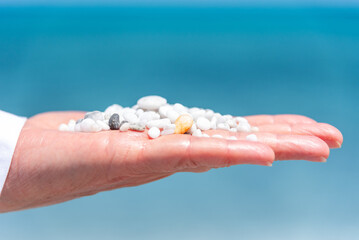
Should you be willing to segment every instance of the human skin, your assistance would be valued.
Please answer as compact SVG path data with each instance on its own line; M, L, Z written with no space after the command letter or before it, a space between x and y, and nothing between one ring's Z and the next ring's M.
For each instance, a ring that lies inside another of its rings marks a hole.
M335 128L327 124L319 123L307 117L296 115L260 115L246 117L252 126L257 126L259 131L255 133L258 138L258 142L247 141L245 137L249 133L237 133L214 130L207 131L208 135L219 134L225 136L234 135L240 140L232 140L213 138L202 138L184 134L167 135L156 139L149 139L146 132L134 132L104 131L96 133L68 132L61 132L57 130L59 125L71 119L83 118L84 112L50 112L37 115L27 120L20 134L15 150L7 179L0 197L0 213L50 205L112 189L141 185L167 177L178 172L204 172L214 168L227 167L240 164L251 164L271 166L274 160L306 160L320 162L325 162L329 155L329 148L339 148L343 141L342 134Z

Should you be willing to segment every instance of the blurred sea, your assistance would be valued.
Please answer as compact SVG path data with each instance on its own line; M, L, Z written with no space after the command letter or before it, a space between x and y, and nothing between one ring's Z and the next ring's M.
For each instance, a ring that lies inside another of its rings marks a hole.
M300 161L275 163L272 168L257 166L236 166L200 174L182 173L160 181L134 188L126 188L79 199L54 206L0 215L0 239L157 239L326 239L357 239L359 235L359 177L358 173L359 71L359 8L274 8L128 7L1 7L0 12L0 109L29 117L40 112L58 110L102 110L111 104L133 105L140 96L151 94L163 95L172 103L179 102L189 106L200 106L235 115L292 113L303 114L338 127L344 135L343 149L332 151L327 164Z

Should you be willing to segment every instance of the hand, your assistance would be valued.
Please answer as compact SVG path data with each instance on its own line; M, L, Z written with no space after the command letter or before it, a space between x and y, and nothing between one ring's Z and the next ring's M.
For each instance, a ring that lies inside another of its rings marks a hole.
M219 133L224 136L236 135L240 140L230 140L214 138L201 138L188 135L168 135L152 140L143 132L132 132L106 131L95 133L69 132L61 132L57 130L59 125L71 119L83 118L84 112L51 112L37 115L27 120L21 132L15 151L8 176L0 200L0 212L5 212L55 204L76 198L91 195L102 191L125 187L136 186L154 181L171 175L177 172L204 172L213 168L226 167L239 164L253 164L271 166L274 160L282 160L301 159L322 162L326 160L329 154L329 147L340 147L343 140L341 133L335 128L327 124L317 123L313 120L303 116L293 115L279 115L275 116L261 115L247 117L252 126L256 126L260 129L256 134L258 138L258 142L245 141L246 133L237 133L213 130L206 133L210 135Z

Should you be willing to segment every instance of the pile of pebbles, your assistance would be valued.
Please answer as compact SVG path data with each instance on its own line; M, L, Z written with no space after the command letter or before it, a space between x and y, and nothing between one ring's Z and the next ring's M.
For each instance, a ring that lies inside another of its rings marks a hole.
M84 132L95 132L111 130L118 130L122 132L131 131L137 131L142 132L148 129L147 133L149 137L153 139L164 135L175 134L188 134L199 137L211 137L203 131L214 129L226 130L233 132L254 132L258 131L258 127L251 127L247 120L242 117L235 117L231 115L222 115L209 109L204 109L195 107L189 108L179 103L172 104L168 104L165 98L158 96L147 96L139 99L134 107L123 107L117 104L109 106L104 112L96 111L86 113L83 119L76 120L71 120L66 124L62 124L58 127L60 131ZM257 136L254 134L249 134L246 138L251 141L257 141ZM236 136L232 136L227 139L237 140ZM217 138L223 138L217 134L211 136Z

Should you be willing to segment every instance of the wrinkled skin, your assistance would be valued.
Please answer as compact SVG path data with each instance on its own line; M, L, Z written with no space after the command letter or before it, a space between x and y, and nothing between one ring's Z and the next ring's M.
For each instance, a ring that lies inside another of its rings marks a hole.
M246 133L236 133L214 130L206 132L210 135L219 134L224 136L235 135L240 140L230 140L214 138L201 138L188 135L168 135L153 140L148 138L146 132L132 132L106 131L95 133L69 132L61 132L57 130L60 123L67 123L69 119L78 119L84 116L84 112L50 112L37 115L27 120L21 132L15 151L7 179L0 197L0 212L6 212L49 205L58 203L108 190L140 185L167 177L177 172L205 172L212 168L227 167L239 164L253 164L271 166L274 160L293 160L300 159L321 162L325 162L329 155L329 148L337 148L341 146L343 138L340 132L335 128L327 124L319 123L306 117L297 115L260 115L247 117L251 125L259 127L258 142L245 141Z

